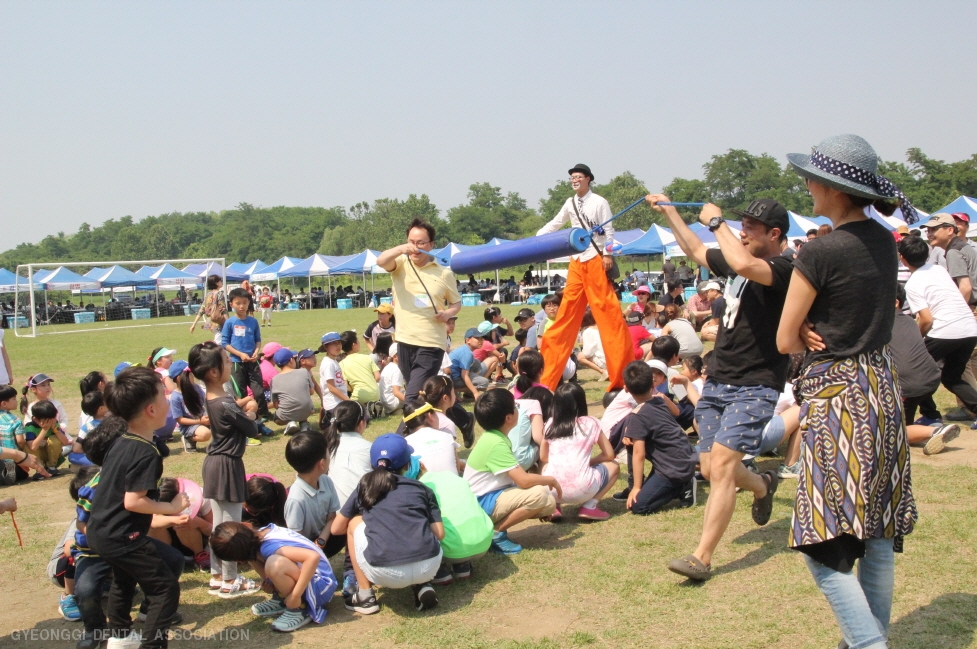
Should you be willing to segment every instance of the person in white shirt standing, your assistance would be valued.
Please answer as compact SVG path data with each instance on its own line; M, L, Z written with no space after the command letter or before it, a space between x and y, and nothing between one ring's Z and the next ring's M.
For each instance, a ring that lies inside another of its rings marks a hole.
M591 231L594 226L604 225L593 234L592 243L584 252L572 255L567 274L567 282L555 322L547 328L540 342L540 350L544 357L544 369L541 382L552 390L556 389L575 343L587 306L591 309L601 335L609 380L608 391L623 388L623 369L633 358L631 340L621 314L621 306L607 273L613 268L613 258L604 252L604 245L613 240L614 230L610 223L605 223L613 216L607 200L589 190L594 177L588 165L579 164L569 170L570 180L574 193L552 220L537 232L537 236L558 231L567 223Z
M961 400L970 412L977 412L977 391L961 377L977 344L977 320L949 273L942 267L926 263L929 252L926 242L916 237L906 237L899 243L899 252L902 262L913 272L905 286L908 306L917 319L927 349L937 362L943 361L941 384ZM935 410L935 404L929 396L929 401L922 404L924 408Z

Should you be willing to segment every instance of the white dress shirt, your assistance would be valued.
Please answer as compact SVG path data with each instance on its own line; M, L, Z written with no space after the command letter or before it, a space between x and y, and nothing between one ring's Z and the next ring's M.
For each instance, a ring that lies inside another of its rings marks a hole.
M537 232L537 236L558 231L569 221L573 227L580 227L590 232L590 227L585 223L581 223L577 216L573 202L577 201L576 208L584 219L595 225L605 222L613 216L607 200L589 191L583 197L579 197L575 194L569 198L555 217ZM609 223L603 226L605 234L600 236L594 236L593 240L603 252L606 242L612 241L614 234L613 224ZM597 256L597 252L591 244L582 253L571 255L571 259L585 262Z

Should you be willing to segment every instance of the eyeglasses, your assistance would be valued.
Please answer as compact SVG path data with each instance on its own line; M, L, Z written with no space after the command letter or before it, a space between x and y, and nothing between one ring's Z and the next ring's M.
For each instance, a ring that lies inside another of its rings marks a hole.
M570 176L571 181L572 180L582 180L588 178L588 176L580 174L575 174Z

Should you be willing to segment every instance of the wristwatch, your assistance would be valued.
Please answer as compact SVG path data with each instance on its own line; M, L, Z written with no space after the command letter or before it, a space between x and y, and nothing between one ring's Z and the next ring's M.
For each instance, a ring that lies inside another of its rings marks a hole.
M318 536L315 540L316 545L320 548L324 550L326 547L326 540Z
M708 228L710 232L715 232L720 226L725 221L723 217L719 216L714 217L709 221Z

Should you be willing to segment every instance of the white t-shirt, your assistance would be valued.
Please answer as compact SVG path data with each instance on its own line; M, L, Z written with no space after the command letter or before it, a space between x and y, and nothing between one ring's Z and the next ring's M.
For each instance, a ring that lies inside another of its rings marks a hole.
M926 337L938 339L953 340L977 336L977 320L947 271L941 266L926 264L912 274L905 287L909 307L913 314L928 308L933 318L933 324Z
M638 404L627 391L622 389L607 407L600 421L602 433L609 437L614 426L630 413Z
M333 410L341 401L328 389L327 380L333 380L336 388L345 395L348 395L348 389L342 371L338 362L326 355L322 361L320 367L320 384L323 395L323 408L328 411Z
M356 432L341 432L339 436L339 444L335 455L330 459L329 468L327 475L332 479L341 507L345 504L352 493L356 491L360 480L367 472L371 471L370 455L371 443Z
M5 363L3 361L1 356L0 359L0 385L6 385L10 383L10 378L7 372ZM0 329L0 351L4 348L3 340L4 332Z
M792 383L787 382L783 391L778 399L774 412L774 416L778 416L791 407L797 404L794 396L793 389L794 387Z
M582 356L590 360L601 368L606 368L606 361L599 332L596 327L587 327L582 334Z
M395 410L403 405L401 401L393 394L393 387L398 385L401 389L405 389L405 381L399 366L392 362L387 364L381 372L379 384L380 400L388 410Z
M68 420L67 414L62 405L61 402L55 399L48 400L57 408L57 418L61 429L67 436L68 430L67 424ZM32 420L32 408L36 401L33 401L28 404L23 423L26 427Z
M456 450L459 446L452 436L442 431L428 427L424 427L419 429L405 438L414 451L413 455L420 455L421 461L428 472L438 472L445 471L457 475Z

